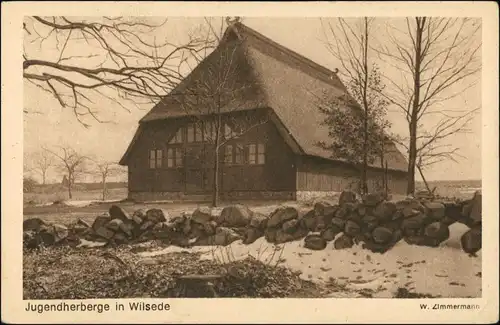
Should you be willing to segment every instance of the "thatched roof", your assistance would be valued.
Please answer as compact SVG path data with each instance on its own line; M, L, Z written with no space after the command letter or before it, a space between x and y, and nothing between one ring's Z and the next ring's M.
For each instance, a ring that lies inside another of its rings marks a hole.
M325 92L334 96L341 96L347 92L345 87L335 73L324 67L275 42L246 26L240 23L236 23L227 29L221 44L237 41L238 55L243 58L245 70L248 66L251 73L245 75L257 87L241 95L239 103L230 102L232 107L223 109L228 111L236 107L240 110L253 109L261 107L271 108L275 114L275 122L288 143L292 143L297 154L315 156L331 160L331 153L317 145L319 141L325 141L329 136L328 128L322 124L325 117L318 109L318 100ZM191 114L182 108L174 97L175 93L179 93L188 86L190 78L196 78L196 74L203 69L203 61L176 89L142 118L140 124L144 126L147 122L189 115ZM389 169L394 170L405 171L407 167L406 159L395 146L390 144L385 158ZM126 158L135 141L133 140L120 163L125 163ZM380 162L374 162L373 167L380 167ZM211 55L217 56L217 48ZM209 55L206 60L211 60Z

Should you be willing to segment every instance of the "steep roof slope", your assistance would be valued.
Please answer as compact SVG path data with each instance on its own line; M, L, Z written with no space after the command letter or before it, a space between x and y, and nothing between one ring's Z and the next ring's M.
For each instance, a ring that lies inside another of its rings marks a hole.
M252 73L247 77L258 87L253 91L251 96L242 96L242 101L238 103L238 110L252 109L259 107L271 107L288 133L283 134L300 147L299 153L331 159L331 153L319 147L317 143L329 138L328 128L322 124L324 116L317 108L318 99L326 92L334 96L340 96L348 91L335 73L298 54L240 23L236 23L226 31L225 40L236 38L240 41L237 46L242 49L239 55L245 57L243 66L250 65ZM190 114L178 108L178 103L169 100L168 96L161 104L157 105L141 120L141 124L150 121ZM404 157L394 144L390 144L385 158L388 164L388 169L406 171L407 163ZM196 75L198 69L203 70L203 61L186 80ZM381 167L380 161L375 161L372 166ZM216 51L210 55L217 55Z

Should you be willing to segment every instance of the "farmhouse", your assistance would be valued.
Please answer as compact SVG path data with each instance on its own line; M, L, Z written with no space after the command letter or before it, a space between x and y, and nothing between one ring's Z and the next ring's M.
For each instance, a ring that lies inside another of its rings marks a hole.
M324 115L317 110L317 100L324 92L340 97L348 91L335 73L284 47L239 22L235 22L228 27L216 49L196 66L190 74L179 85L140 120L138 128L120 163L128 168L129 198L137 200L186 199L209 199L216 182L221 199L300 199L327 194L355 186L359 172L347 162L330 158L332 153L319 147L317 142L329 140L329 129L323 125ZM406 160L393 143L388 143L384 159L387 164L385 169L380 161L375 161L368 171L369 189L374 190L385 174L388 187L392 193L403 193L406 189Z

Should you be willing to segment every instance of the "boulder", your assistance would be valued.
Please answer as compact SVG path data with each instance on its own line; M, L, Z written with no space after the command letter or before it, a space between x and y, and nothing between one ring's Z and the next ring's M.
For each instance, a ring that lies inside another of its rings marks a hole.
M372 252L374 253L378 253L383 254L388 251L390 250L391 246L387 244L383 244L377 243L373 241L370 241L363 243L362 247L363 249L367 249Z
M214 235L216 231L217 225L218 224L214 221L211 221L202 226L204 227L204 232L208 235Z
M214 243L215 245L226 246L237 240L242 239L242 237L236 233L236 232L229 228L225 227L218 227L214 236Z
M384 227L376 227L372 232L371 234L374 242L378 244L386 244L392 241L393 237L393 232L391 229Z
M112 242L119 245L122 244L124 244L128 242L128 239L125 234L118 232L119 233L115 233L115 234L111 239Z
M142 232L148 230L148 229L152 229L153 227L156 223L153 222L149 220L146 220L140 225L139 230L140 231Z
M47 225L42 219L38 218L31 218L23 221L23 231L32 231L39 232L43 227Z
M340 233L341 231L342 230L337 227L333 226L330 226L321 232L321 237L327 241L331 241L335 239L336 235Z
M283 229L279 229L276 231L276 235L274 243L276 244L280 244L288 242L295 240L295 238L292 233L285 232Z
M321 250L325 249L327 245L327 241L319 235L316 235L312 234L305 237L304 242L304 247L313 250Z
M222 210L220 217L221 222L226 226L231 227L243 227L247 226L250 222L252 218L253 213L247 206L239 204L226 207Z
M123 225L123 221L120 219L112 219L112 220L108 222L105 226L106 228L110 229L114 232L115 232L119 231L121 226Z
M203 225L215 219L213 215L212 214L212 210L207 207L199 207L192 213L191 218L192 221Z
M344 233L349 236L353 237L360 233L361 232L361 228L359 224L351 220L348 220L345 225L344 229Z
M458 222L458 220L453 218L446 215L439 221L442 223L448 226L449 226L455 223L456 222Z
M384 200L384 194L382 193L370 193L363 196L363 204L366 206L371 207L375 207L379 204Z
M373 215L378 218L381 222L385 222L391 220L397 209L395 203L388 201L384 201L379 204L376 207L373 211Z
M472 205L472 200L468 200L463 202L462 203L462 210L461 212L462 218L469 218L469 217L471 213L473 204Z
M291 234L295 232L299 224L299 221L296 219L291 219L293 220L289 220L283 223L282 228L282 230L286 233Z
M408 218L415 216L421 213L419 210L414 209L410 206L406 206L401 210L403 215L403 217Z
M445 207L442 203L436 202L424 202L425 212L425 214L429 216L431 218L437 221L441 220L445 215Z
M137 209L139 210L134 211L131 217L134 222L138 225L142 224L143 220L146 218L146 214L145 210L141 209Z
M470 219L472 219L474 223L481 223L482 219L482 194L480 191L476 191L472 200L472 205L471 210L469 216Z
M424 234L425 236L439 240L439 242L443 242L443 241L448 239L450 235L449 227L441 222L433 222L425 227Z
M271 215L268 221L267 226L268 227L278 227L280 226L287 221L295 219L299 218L298 217L298 213L296 209L292 207L280 207L275 210Z
M405 236L415 236L420 234L422 229L427 225L426 222L426 216L421 213L417 215L403 220L401 226L402 229Z
M432 238L425 236L405 236L404 239L409 245L425 246L432 247L438 247L440 243L438 239Z
M309 233L310 232L309 229L307 229L299 225L295 231L295 232L291 234L293 236L293 240L298 240L303 238L307 236Z
M356 195L354 192L350 191L343 191L340 196L339 199L339 205L342 206L343 206L347 203L355 203L357 202Z
M269 227L265 229L264 235L267 242L274 243L276 239L277 229L275 228L269 228Z
M259 229L264 230L267 226L268 217L260 213L254 212L250 221L250 226Z
M343 230L345 228L346 220L339 218L336 217L332 219L331 224Z
M315 203L314 207L314 211L316 216L329 216L333 217L334 214L338 207L334 205L329 202L324 201L320 201Z
M107 240L111 239L114 235L116 233L110 229L104 226L99 227L101 228L94 229L95 234L98 236Z
M190 229L186 234L185 232L186 237L190 239L202 237L207 236L205 235L210 235L205 232L205 225L200 224L192 222L190 228ZM213 232L212 236L214 234ZM215 228L214 231L215 233Z
M92 229L96 232L97 232L97 229L105 227L106 224L112 220L111 217L105 215L101 215L101 216L96 217L92 225Z
M353 238L345 234L343 234L334 241L334 249L338 250L345 249L353 247L354 243Z
M248 227L245 236L242 243L246 245L254 243L256 240L264 235L264 232L260 229L252 227Z
M456 202L443 202L445 209L444 214L446 215L442 218L445 218L456 221L460 219L462 216L461 211L462 213L462 205Z
M474 255L482 248L482 232L480 227L476 227L471 229L462 235L461 240L461 244L463 251L469 254Z
M54 235L54 243L58 243L67 238L69 234L68 228L66 226L58 224L54 224L53 226L49 228L51 233Z
M146 211L145 217L145 221L143 222L150 222L153 224L166 221L169 216L167 212L161 209L155 208Z
M193 223L192 222L190 218L187 218L182 225L182 229L181 229L183 234L188 235L191 231Z
M365 215L361 220L362 229L365 230L369 231L371 232L374 228L378 226L379 224L380 223L378 218L372 215Z
M303 227L311 231L315 231L316 229L317 224L317 220L314 209L310 211L299 217L299 220L301 224L301 227Z
M357 207L356 211L359 216L364 217L367 213L367 209L363 204L359 204Z
M131 220L131 216L124 210L120 207L116 205L112 205L109 209L109 214L112 219L119 219L125 222Z

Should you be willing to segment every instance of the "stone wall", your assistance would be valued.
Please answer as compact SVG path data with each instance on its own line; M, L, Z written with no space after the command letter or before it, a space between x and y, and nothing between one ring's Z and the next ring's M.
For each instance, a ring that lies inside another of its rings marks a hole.
M315 250L325 249L328 242L333 242L335 249L346 249L358 244L371 252L385 253L402 240L411 245L438 247L450 237L449 226L457 222L467 225L470 229L461 238L462 249L467 253L473 255L481 249L482 217L481 193L477 191L469 201L436 200L431 197L409 197L398 202L385 200L381 194L373 193L360 198L353 192L343 191L337 202L318 201L308 213L300 213L294 207L288 206L279 207L269 215L263 215L239 204L226 207L219 214L208 208L199 208L192 213L172 216L167 211L159 209L139 210L129 214L117 205L110 206L109 213L97 217L91 226L80 220L69 227L48 224L37 218L24 220L24 246L28 248L66 244L78 246L82 238L91 241L99 241L114 245L134 243L149 240L159 240L165 243L185 247L208 245L227 245L240 239L245 244L254 243L259 237L264 237L266 241L277 244L298 240L304 240L304 247Z

